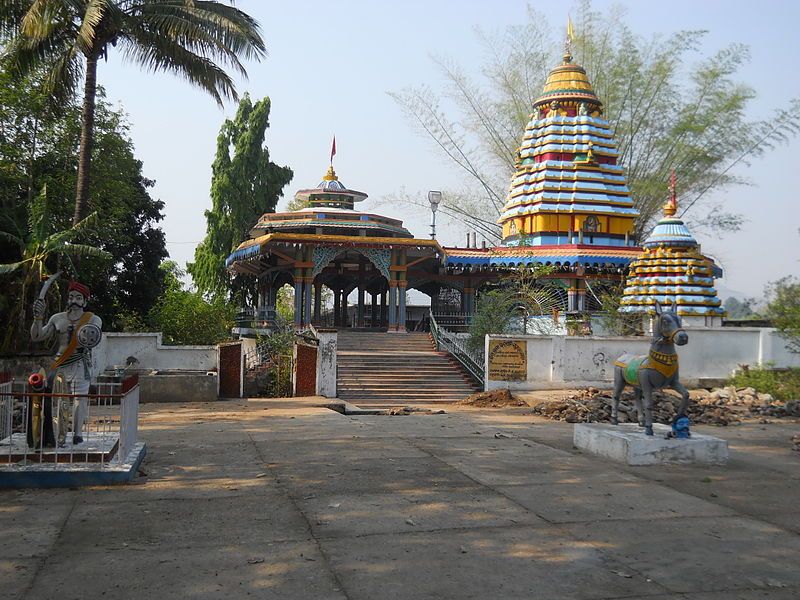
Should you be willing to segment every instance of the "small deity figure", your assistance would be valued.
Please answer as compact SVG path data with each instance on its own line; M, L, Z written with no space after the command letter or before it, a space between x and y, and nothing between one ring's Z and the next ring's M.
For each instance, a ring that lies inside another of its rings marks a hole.
M90 382L91 349L99 344L102 336L102 322L99 317L84 309L90 297L90 290L85 284L71 281L68 289L67 310L52 315L44 326L43 323L46 306L43 293L35 302L33 308L34 319L30 332L32 341L45 340L55 333L58 337L59 345L54 361L48 370L48 379L52 380L59 378L63 380L66 393L79 395L74 399L72 425L72 444L79 444L83 442L83 427L88 411L88 394ZM67 429L59 423L59 429L65 433Z
M557 117L559 114L559 103L556 99L550 103L548 117Z
M586 116L588 115L588 111L587 104L585 103L580 103L578 106L578 115L581 116Z
M541 112L539 108L540 107L534 107L530 117L531 120L539 120L541 117Z

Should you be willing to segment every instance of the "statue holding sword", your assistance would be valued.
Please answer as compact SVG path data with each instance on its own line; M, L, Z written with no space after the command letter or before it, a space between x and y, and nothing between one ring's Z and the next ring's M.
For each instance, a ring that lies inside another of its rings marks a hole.
M60 274L60 272L50 277L45 283L33 307L34 320L30 332L32 341L42 341L55 334L58 338L58 350L53 362L47 371L47 380L52 384L57 379L62 380L64 392L78 395L73 401L72 429L73 433L72 441L73 445L83 443L83 426L88 412L88 394L91 377L91 349L98 345L102 336L102 322L99 317L84 309L91 295L88 286L74 281L68 285L67 310L53 314L44 325L44 320L46 307L45 296L50 286ZM59 423L59 428L65 436L66 428Z

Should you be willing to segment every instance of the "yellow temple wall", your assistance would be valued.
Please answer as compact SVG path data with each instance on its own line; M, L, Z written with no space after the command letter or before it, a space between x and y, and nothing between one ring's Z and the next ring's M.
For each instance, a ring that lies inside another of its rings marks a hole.
M536 214L522 217L517 217L504 222L502 227L503 237L507 237L511 235L526 235L541 232L559 232L578 231L582 229L586 218L592 215L586 214ZM630 217L616 217L604 215L596 215L599 220L599 232L622 235L633 233L634 219Z

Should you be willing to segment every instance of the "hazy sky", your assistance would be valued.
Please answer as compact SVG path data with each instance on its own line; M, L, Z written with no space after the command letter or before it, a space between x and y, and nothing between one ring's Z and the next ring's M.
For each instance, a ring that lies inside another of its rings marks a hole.
M271 124L266 140L273 162L293 168L295 175L279 207L299 189L316 186L327 167L332 135L337 137L336 169L343 183L377 200L402 188L425 195L425 190L458 187L459 173L438 155L431 142L415 133L387 92L425 83L438 88L442 80L429 56L450 56L478 77L484 51L473 33L476 26L492 32L526 20L526 2L514 0L362 2L238 0L237 6L260 20L270 56L262 62L248 64L249 80L238 82L239 93L248 91L255 100L268 95L272 101ZM153 195L166 202L164 227L171 256L181 264L193 258L195 245L205 236L204 210L210 207L209 185L215 142L222 121L236 112L233 103L221 111L210 97L171 75L142 73L135 65L125 64L112 49L108 62L100 65L98 77L112 102L119 102L130 116L133 140L146 176L158 181ZM595 9L625 5L629 26L642 37L684 29L710 30L701 57L735 41L750 45L752 60L741 72L741 80L757 88L760 96L753 106L751 118L764 118L789 98L800 96L800 52L795 34L800 14L796 2L768 0L756 4L738 0L674 0L670 2L594 2ZM796 140L735 173L749 179L751 186L733 188L713 198L748 218L741 232L721 238L699 237L705 252L718 258L727 273L720 287L758 297L765 283L788 274L800 275L800 210L796 207L800 182L800 143ZM407 227L418 237L427 237L429 213L404 206L383 206L379 212L404 219ZM530 3L545 13L561 38L570 5L550 1ZM464 244L464 226L440 227L440 240L447 244Z

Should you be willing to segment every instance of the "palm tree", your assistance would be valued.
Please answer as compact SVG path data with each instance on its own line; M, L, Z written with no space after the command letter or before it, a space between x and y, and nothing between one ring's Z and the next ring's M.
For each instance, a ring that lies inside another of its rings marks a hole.
M108 252L95 247L74 242L86 231L97 224L97 212L91 214L72 227L62 231L56 231L49 210L46 185L42 190L28 205L28 224L27 231L19 231L16 235L6 231L0 231L0 237L18 248L18 260L6 263L0 263L0 277L7 280L2 284L13 288L10 297L14 298L14 304L10 311L10 319L5 325L5 336L1 347L8 350L18 330L23 329L27 320L27 310L40 282L48 276L50 270L59 262L76 270L71 260L83 257L112 258ZM14 280L8 281L5 276L15 276Z
M238 99L233 81L218 63L231 67L246 78L246 72L239 58L260 60L266 53L258 22L235 7L209 0L3 0L0 4L0 36L7 38L2 58L13 73L21 76L39 69L46 70L48 90L57 100L75 92L85 71L84 88L75 208L72 224L80 223L87 211L90 157L92 148L98 60L107 56L110 47L119 48L127 59L150 71L172 71L206 91L222 106L223 99Z

